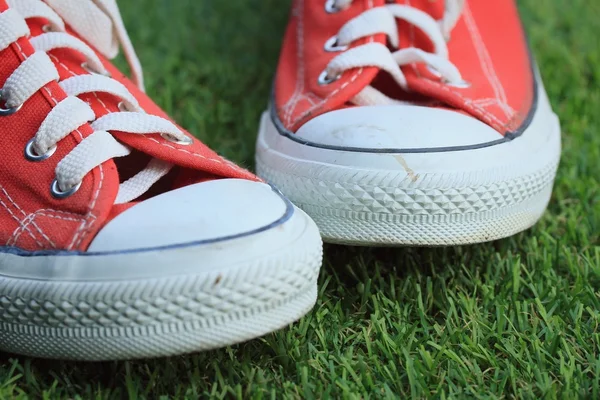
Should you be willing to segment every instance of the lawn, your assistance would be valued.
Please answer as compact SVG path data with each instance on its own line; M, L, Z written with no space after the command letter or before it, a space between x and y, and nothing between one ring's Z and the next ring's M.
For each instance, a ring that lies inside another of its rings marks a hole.
M600 398L600 44L600 2L583 0L523 0L518 3L555 111L561 116L563 131L563 153L553 196L547 213L533 229L511 238L487 244L461 247L425 249L414 248L378 249L326 246L318 303L314 310L290 328L244 344L200 354L147 361L94 363L76 363L29 359L6 354L0 355L0 397L93 398L148 397L196 398L200 396L281 398L364 397L511 398ZM148 93L184 126L222 154L252 169L254 144L259 116L267 101L280 44L289 9L289 0L207 0L185 1L163 0L121 0L122 13L145 69Z

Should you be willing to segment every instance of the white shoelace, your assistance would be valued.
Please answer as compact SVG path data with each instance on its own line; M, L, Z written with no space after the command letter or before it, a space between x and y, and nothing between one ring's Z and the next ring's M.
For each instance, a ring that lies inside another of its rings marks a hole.
M51 7L39 0L8 0L9 10L0 13L0 52L19 39L31 35L25 19L40 17L49 20L48 32L30 39L36 52L21 63L0 89L0 117L14 113L32 96L49 82L59 80L58 71L46 52L59 48L74 49L86 57L85 65L91 74L76 76L58 82L68 97L57 103L45 118L37 132L27 145L25 155L31 161L43 161L53 154L59 142L79 127L90 122L94 132L83 140L59 162L55 170L56 178L51 187L52 194L57 198L68 197L78 189L84 177L93 169L110 159L130 155L131 149L120 143L110 134L111 130L143 135L159 133L166 139L181 144L189 144L193 141L168 120L145 113L140 107L135 97L119 82L109 77L99 58L89 46L72 35L65 33L65 25L60 15L73 27L87 32L86 39L96 45L102 53L114 56L120 42L124 50L138 87L143 85L140 64L125 30L115 0L77 0L47 0ZM154 158L142 171L120 185L115 204L128 202L142 195L172 168L171 164ZM122 100L119 107L122 111L97 118L89 105L77 97L83 93L102 92L111 94Z
M403 90L408 91L407 80L400 67L414 63L424 63L442 79L446 84L461 87L466 85L458 69L449 59L447 41L462 12L466 0L445 0L445 12L441 21L437 21L427 13L407 5L390 4L368 10L346 23L337 34L324 45L328 51L344 51L330 62L319 78L319 83L328 84L340 78L344 71L355 68L368 67L376 67L389 73L395 81ZM396 19L403 20L419 28L434 44L434 52L430 53L414 47L406 48L392 52L385 45L378 43L369 43L349 49L349 45L356 40L379 33L386 34L390 44L394 49L399 47L398 29ZM367 86L350 101L357 105L377 105L398 103L398 101L387 96L371 86ZM325 9L330 13L341 12L351 5L354 0L326 0Z

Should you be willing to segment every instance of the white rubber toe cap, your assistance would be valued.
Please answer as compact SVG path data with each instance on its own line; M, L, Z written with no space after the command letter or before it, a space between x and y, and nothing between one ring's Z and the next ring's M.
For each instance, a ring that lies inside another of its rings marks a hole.
M503 139L502 135L489 126L473 117L450 110L408 105L392 105L388 106L374 106L350 108L335 111L318 116L305 124L294 134L297 138L310 143L345 150L343 148L373 150L393 149L412 150L417 149L421 150L462 146L475 146Z
M137 204L110 221L97 235L87 251L100 252L150 248L204 241L216 241L248 235L268 229L284 219L287 213L293 212L293 207L267 184L237 179L223 179L196 184L168 192Z

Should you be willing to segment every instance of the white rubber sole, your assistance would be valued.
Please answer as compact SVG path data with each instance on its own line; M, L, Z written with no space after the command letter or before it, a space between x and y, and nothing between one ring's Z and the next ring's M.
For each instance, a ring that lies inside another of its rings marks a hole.
M306 145L293 140L279 133L268 112L263 114L257 142L256 162L258 175L276 186L293 202L308 213L318 225L325 242L358 245L412 245L427 246L468 244L494 240L510 236L531 227L541 217L549 201L560 155L560 127L558 119L550 110L545 94L541 92L540 107L528 129L517 139L484 148L434 153L369 153L334 150Z
M283 327L297 320L312 308L317 298L317 280L322 258L322 243L315 225L305 213L297 209L291 219L283 224L251 236L215 243L120 254L25 256L8 253L0 253L0 350L38 357L85 360L108 360L159 357L217 348L255 338ZM44 276L39 276L39 271L46 271Z

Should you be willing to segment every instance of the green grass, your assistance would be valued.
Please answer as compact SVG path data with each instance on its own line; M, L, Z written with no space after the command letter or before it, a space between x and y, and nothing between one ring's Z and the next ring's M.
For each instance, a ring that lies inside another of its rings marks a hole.
M539 224L527 232L508 239L482 245L431 249L369 249L327 246L318 302L313 312L292 327L251 342L216 351L166 359L133 362L79 363L36 360L8 355L0 355L0 397L88 398L155 397L196 398L200 396L281 398L345 397L530 398L600 398L600 183L600 3L586 0L528 0L518 3L554 107L562 118L564 151L550 208ZM246 166L253 166L253 148L259 114L266 104L283 31L286 23L289 2L278 0L223 1L121 0L122 12L145 68L148 93L178 121L222 154Z

